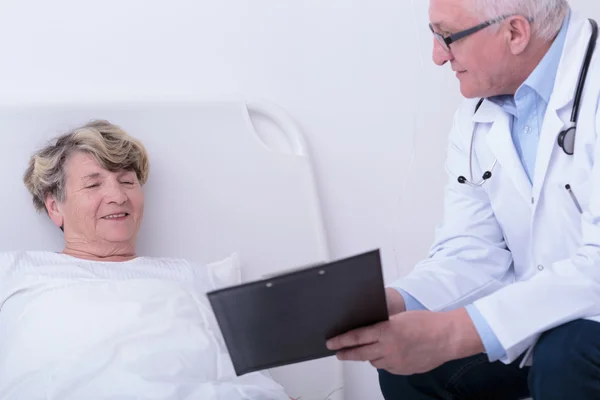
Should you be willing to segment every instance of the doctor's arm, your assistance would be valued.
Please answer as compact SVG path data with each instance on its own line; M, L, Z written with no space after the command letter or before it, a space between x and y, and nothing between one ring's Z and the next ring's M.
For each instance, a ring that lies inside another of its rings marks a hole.
M407 310L446 310L464 306L481 339L490 360L497 360L504 356L505 352L500 342L483 316L472 303L474 299L492 292L503 286L511 265L512 259L484 188L457 183L457 176L468 174L469 162L468 153L470 145L468 132L460 132L460 110L456 115L453 129L450 134L447 153L446 168L448 175L444 208L444 222L437 228L436 237L428 258L417 265L407 277L396 282L386 289L391 315ZM474 164L474 173L476 177L481 176L482 172L476 169ZM470 112L462 116L470 117Z
M512 259L484 188L458 183L457 176L468 174L469 162L468 152L470 147L470 134L459 131L461 110L456 114L453 128L450 134L447 152L446 169L448 173L444 209L444 222L437 228L435 240L428 258L417 265L407 277L394 283L387 290L395 290L401 295L402 301L393 301L403 305L405 310L435 310L450 309L464 306L479 335L489 359L493 361L502 358L505 354L504 348L485 319L472 302L479 297L491 293L503 286L512 263ZM474 167L474 173L476 177L482 176L482 172ZM446 293L441 296L436 295L440 290ZM462 117L469 117L468 113Z
M448 178L444 199L444 213L443 220L436 230L435 239L427 258L416 265L408 275L389 285L402 294L409 310L413 304L417 309L421 307L434 311L445 311L469 305L475 300L496 291L506 285L512 278L512 256L506 245L502 230L496 218L487 193L483 186L475 187L457 182L457 176L464 175L468 177L469 167L469 151L471 132L461 132L459 118L471 118L472 112L461 109L456 114L453 128L449 136L446 163ZM483 174L474 161L473 166L474 179L478 179Z

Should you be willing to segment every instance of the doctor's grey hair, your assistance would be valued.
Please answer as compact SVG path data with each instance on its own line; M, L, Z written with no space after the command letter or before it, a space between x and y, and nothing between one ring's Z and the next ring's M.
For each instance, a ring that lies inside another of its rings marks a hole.
M532 26L532 34L543 40L548 41L552 40L559 31L569 6L568 0L472 0L475 6L474 9L477 13L477 15L482 16L485 20L494 19L504 15L518 14L533 19Z

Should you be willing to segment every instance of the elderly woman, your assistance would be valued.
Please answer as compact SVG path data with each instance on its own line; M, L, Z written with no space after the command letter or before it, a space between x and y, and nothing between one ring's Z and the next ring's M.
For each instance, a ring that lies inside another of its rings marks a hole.
M65 246L61 253L38 251L0 254L0 399L288 399L282 388L262 372L236 377L205 294L217 286L208 268L182 260L143 257L136 253L136 241L144 213L144 194L142 188L149 175L149 160L143 145L116 126L104 121L96 121L62 136L32 157L24 178L36 209L47 213L54 224L64 232Z

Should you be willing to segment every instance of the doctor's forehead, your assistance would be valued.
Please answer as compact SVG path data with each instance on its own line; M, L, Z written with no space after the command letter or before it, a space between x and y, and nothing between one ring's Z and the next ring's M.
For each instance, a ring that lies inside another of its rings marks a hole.
M429 19L433 26L446 31L452 30L461 29L477 20L473 11L475 4L475 0L430 0L429 7Z

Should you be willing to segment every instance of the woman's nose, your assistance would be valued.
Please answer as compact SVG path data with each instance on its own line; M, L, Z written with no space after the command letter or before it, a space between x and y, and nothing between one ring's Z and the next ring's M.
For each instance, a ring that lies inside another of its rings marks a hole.
M128 198L126 194L125 190L119 182L117 182L107 186L107 191L105 194L105 198L107 203L111 203L122 204L126 202Z

